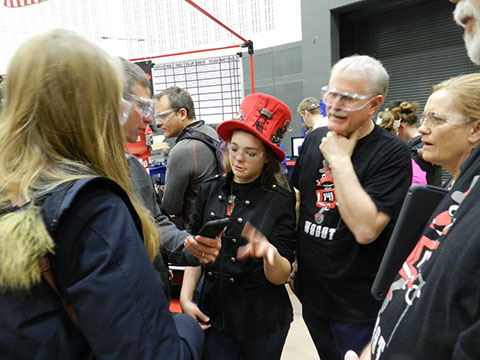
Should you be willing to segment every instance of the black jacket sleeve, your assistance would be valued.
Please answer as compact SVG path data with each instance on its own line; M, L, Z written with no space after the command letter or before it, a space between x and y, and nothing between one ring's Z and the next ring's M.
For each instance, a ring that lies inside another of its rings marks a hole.
M80 197L75 206L70 210L66 221L59 225L56 238L57 248L52 264L54 276L67 302L71 304L78 318L80 329L90 345L97 359L199 359L203 342L203 334L198 324L183 316L173 319L159 280L155 274L131 215L123 201L117 196L106 190L100 190Z

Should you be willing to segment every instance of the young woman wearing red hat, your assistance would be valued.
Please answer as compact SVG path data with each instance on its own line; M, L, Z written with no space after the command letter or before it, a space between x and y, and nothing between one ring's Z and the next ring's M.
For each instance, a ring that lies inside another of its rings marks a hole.
M243 99L237 119L223 122L217 128L218 135L227 143L228 151L224 159L225 175L206 182L201 186L192 213L191 224L194 234L207 221L228 216L231 220L221 237L222 245L221 251L215 262L203 266L204 281L199 297L198 305L192 301L194 291L201 273L201 268L188 268L185 273L180 300L183 311L198 320L204 329L206 338L203 359L280 359L284 343L293 317L291 304L284 285L289 275L294 258L295 240L295 199L280 165L286 155L278 146L291 121L291 112L285 104L272 96L261 94L252 94Z

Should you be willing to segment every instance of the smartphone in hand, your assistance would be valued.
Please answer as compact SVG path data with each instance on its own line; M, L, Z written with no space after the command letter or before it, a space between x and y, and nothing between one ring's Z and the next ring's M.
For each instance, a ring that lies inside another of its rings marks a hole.
M222 219L212 220L205 223L199 231L197 235L199 235L213 239L217 237L225 227L229 224L230 220L230 218L224 218Z

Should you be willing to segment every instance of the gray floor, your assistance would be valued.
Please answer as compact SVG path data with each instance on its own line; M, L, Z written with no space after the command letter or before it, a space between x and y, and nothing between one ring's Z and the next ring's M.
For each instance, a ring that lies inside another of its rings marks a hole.
M294 320L291 325L282 356L281 360L318 360L319 358L302 317L301 305L297 298L290 290L288 286L287 287L293 307L294 315Z

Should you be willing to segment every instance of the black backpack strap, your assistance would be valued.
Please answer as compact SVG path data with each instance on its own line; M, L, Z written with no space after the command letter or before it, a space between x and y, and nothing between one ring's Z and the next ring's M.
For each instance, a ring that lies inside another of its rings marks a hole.
M179 141L186 139L194 139L202 141L204 143L215 150L217 149L217 147L220 143L220 142L204 133L196 130L194 129L187 129L182 135L179 139Z
M186 129L177 141L177 142L186 139L191 139L198 140L202 142L210 148L216 160L217 169L217 173L220 174L223 172L221 153L221 141L215 139L204 133L194 129Z

